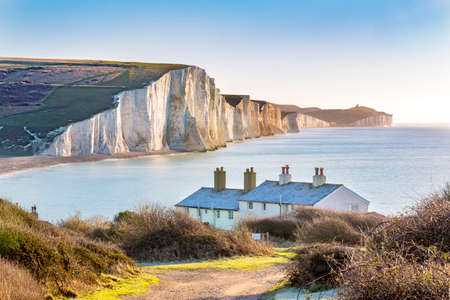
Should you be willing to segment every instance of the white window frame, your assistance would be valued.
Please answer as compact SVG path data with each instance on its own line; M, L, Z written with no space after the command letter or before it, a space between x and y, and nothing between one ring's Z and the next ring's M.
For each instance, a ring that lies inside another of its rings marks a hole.
M253 202L248 202L248 209L251 210L254 208Z
M266 204L266 203L263 203L263 210L266 211L266 207L267 209Z
M220 218L220 210L216 210L216 217L219 218Z
M233 220L234 219L234 215L233 211L228 211L228 219Z

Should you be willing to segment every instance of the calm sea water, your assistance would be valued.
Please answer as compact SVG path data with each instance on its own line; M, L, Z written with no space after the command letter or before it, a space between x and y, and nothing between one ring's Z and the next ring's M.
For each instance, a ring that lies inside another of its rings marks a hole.
M79 211L85 218L99 214L110 218L121 211L134 208L147 201L170 207L202 186L213 186L213 168L223 165L227 171L227 187L242 188L244 168L252 166L256 168L258 184L267 179L277 180L281 165L289 164L295 181L311 181L314 167L323 167L329 183L342 183L371 201L370 210L386 214L398 213L424 196L443 187L446 182L450 182L450 126L399 126L391 128L346 128L308 129L296 134L249 140L243 143L230 144L227 148L212 152L166 155L124 160L112 160L90 163L64 165L12 174L0 177L0 197L19 203L23 207L28 208L36 204L41 217L46 220L55 221L68 217Z

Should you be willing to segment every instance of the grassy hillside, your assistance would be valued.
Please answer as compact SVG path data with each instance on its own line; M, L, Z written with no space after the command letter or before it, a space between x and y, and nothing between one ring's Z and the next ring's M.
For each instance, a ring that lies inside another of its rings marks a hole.
M33 215L23 210L17 206L5 200L0 200L0 263L6 267L2 267L0 284L4 287L9 287L14 293L14 286L22 285L32 288L33 293L38 295L42 292L35 286L39 285L45 290L54 295L73 296L79 291L90 289L98 285L101 274L113 274L127 276L135 273L135 264L116 247L110 244L95 241L88 239L74 231L56 227L49 223L40 221ZM9 270L21 276L15 277L3 277Z
M30 144L34 137L25 131L24 127L40 138L46 139L48 133L60 127L70 123L86 119L95 114L113 107L113 96L122 91L132 89L141 88L171 70L185 68L187 65L173 64L155 64L145 63L101 61L65 60L0 59L0 155L27 155L32 154L34 148Z

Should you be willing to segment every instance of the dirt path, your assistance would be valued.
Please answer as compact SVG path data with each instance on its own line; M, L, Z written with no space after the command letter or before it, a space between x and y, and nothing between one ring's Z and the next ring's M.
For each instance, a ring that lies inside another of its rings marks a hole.
M150 288L148 293L144 295L128 298L130 300L166 300L181 300L188 299L192 300L221 299L248 299L254 300L263 299L261 295L284 278L283 266L275 266L269 268L249 271L228 269L224 270L168 270L161 274L154 274L161 279L160 283Z

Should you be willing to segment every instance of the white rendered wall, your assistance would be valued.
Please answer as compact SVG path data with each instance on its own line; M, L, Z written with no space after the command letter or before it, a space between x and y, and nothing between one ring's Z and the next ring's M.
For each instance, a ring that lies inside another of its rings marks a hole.
M237 228L239 221L239 214L237 211L204 209L193 208L177 207L176 210L181 212L188 213L191 217L204 223L207 223L212 226L219 229L226 230L232 230ZM229 212L232 212L233 216L233 219L229 219ZM220 217L217 216L217 211L220 211ZM198 213L200 209L200 214Z
M350 211L363 213L367 213L369 204L366 200L361 197L348 189L343 186L316 204L314 207L327 209L339 211Z
M240 219L244 219L249 217L256 218L271 217L280 216L280 205L276 203L266 203L266 210L264 210L264 203L258 202L253 202L253 209L249 209L248 204L250 202L244 201L239 201L239 209ZM287 207L287 213L292 212L292 206L283 204L283 207Z

